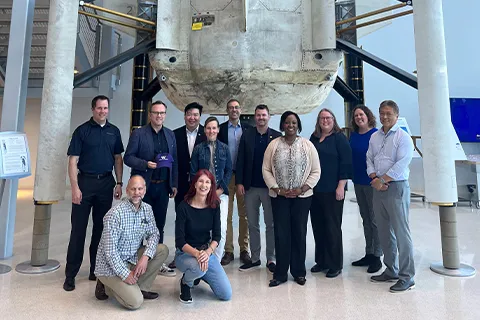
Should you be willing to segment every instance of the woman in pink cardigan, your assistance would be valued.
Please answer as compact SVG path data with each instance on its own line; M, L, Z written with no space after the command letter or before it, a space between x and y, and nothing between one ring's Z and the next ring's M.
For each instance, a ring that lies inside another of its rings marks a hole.
M287 281L289 267L291 274L299 285L304 285L306 281L306 269L305 265L306 247L306 239L308 216L313 194L312 190L320 178L320 163L318 154L314 146L308 139L298 136L302 129L300 118L295 112L287 111L281 115L280 130L286 134L270 142L265 152L264 157L262 171L265 182L268 188L271 199L274 223L275 245L277 264L273 277L269 284L271 288Z

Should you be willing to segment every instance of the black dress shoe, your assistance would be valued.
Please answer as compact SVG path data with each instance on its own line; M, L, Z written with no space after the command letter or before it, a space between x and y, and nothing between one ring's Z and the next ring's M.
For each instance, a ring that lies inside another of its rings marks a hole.
M367 270L367 273L375 273L379 271L382 267L382 263L379 257L373 256L373 257Z
M270 279L269 286L270 287L275 287L281 284L286 282L286 280L281 281L276 279L272 279L271 281Z
M352 262L352 266L361 266L359 267L365 266L369 266L373 256L372 254L366 254L364 257L359 260Z
M159 294L155 292L143 291L142 289L141 293L142 293L144 299L149 300L153 300L158 298L159 296Z
M328 271L328 268L326 268L318 264L316 264L311 268L311 272L313 273L317 273L321 272Z
M88 280L89 279L91 281L96 281L97 279L97 278L94 273L93 273L89 274Z
M334 278L338 276L342 271L341 269L337 270L330 269L327 273L326 276L328 278Z
M95 297L99 300L104 300L108 299L108 295L106 294L104 284L99 281L101 280L97 280L97 282L95 292Z
M75 278L66 278L64 283L63 286L64 290L67 291L73 291L75 288Z
M301 286L305 285L306 281L306 278L304 277L296 277L295 276L294 281L300 285L303 285Z

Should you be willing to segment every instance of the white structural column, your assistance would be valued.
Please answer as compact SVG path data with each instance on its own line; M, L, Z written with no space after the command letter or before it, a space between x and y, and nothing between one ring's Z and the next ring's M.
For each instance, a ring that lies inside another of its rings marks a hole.
M69 140L72 103L76 39L78 14L78 1L66 0L50 0L50 7L46 54L44 84L42 98L39 141L34 189L35 213L32 247L32 259L17 266L17 271L27 273L40 273L54 270L60 266L57 261L47 260L51 212L51 204L64 199L66 186L67 152Z
M158 8L162 8L157 13L157 26L156 41L156 49L179 50L180 48L180 34L181 12L181 0L158 0Z
M9 43L7 57L6 79L5 83L0 131L24 131L24 123L30 58L35 0L24 0L22 1L13 1L10 29ZM18 185L18 179L11 179L6 181L4 191L0 196L2 195L0 211L0 259L5 259L13 256L13 245Z
M313 50L336 49L336 30L335 1L333 0L311 0L312 28L312 46Z
M442 4L442 0L423 0L421 1L413 1L415 32L416 58L418 77L418 95L420 112L425 188L425 195L429 202L439 205L442 241L443 264L437 263L431 265L432 270L439 273L452 276L470 276L475 274L475 270L468 266L460 264L459 260L456 224L456 211L454 205L458 200L455 174L454 147L455 141L450 134L453 130L446 129L452 126L450 114L449 92Z

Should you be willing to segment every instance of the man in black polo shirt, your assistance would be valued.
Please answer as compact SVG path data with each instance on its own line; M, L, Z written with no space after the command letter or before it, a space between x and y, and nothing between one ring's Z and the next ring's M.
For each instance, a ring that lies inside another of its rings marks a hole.
M122 183L123 167L122 154L124 150L119 129L107 120L109 109L109 98L101 95L92 99L92 116L90 120L77 127L72 136L68 152L69 159L68 170L72 192L71 232L67 255L67 262L65 272L66 277L63 287L67 292L75 289L75 278L81 266L83 260L86 231L90 214L92 210L93 227L89 251L90 257L90 271L89 280L96 280L94 272L97 250L103 229L103 218L111 207L114 194L116 199L120 199L122 192ZM116 183L112 173L113 166L115 169Z
M147 191L143 200L152 206L153 211L155 218L157 227L160 233L160 243L163 243L164 235L164 229L169 200L169 197L174 198L177 192L178 180L178 167L176 141L173 131L163 126L166 116L167 109L166 104L160 101L152 102L149 112L150 114L150 123L140 128L133 131L129 139L124 158L125 164L131 168L131 175L140 175L146 180ZM164 265L160 270L159 275L168 276L176 276L175 270Z

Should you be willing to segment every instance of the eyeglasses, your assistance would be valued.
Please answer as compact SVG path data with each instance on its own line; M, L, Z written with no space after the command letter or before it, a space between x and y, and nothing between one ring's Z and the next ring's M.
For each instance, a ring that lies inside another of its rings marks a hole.
M166 114L166 112L157 112L151 111L151 115L152 114L156 116L160 116L158 115L162 116L165 116Z
M396 114L392 113L380 113L380 116L381 118L386 117L391 118L396 116Z
M326 121L331 120L334 118L330 116L328 117L320 117L320 118L321 121L328 120Z

